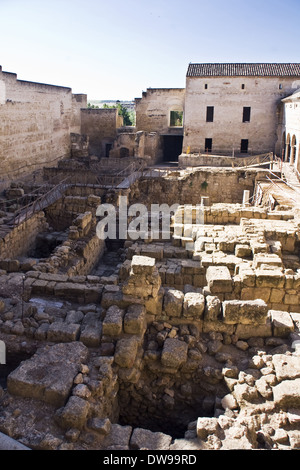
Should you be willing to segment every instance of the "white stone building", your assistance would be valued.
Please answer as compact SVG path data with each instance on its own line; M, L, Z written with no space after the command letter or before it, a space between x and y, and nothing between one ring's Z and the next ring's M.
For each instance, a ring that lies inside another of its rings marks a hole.
M295 92L282 100L282 123L281 130L282 134L281 143L281 156L284 162L289 162L293 165L300 176L300 88Z

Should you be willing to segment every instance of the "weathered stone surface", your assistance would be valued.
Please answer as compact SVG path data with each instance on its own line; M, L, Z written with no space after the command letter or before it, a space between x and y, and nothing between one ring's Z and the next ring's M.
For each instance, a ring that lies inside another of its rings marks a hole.
M204 319L208 321L216 321L218 318L221 312L221 302L219 298L220 297L207 295L205 299L206 305L205 303Z
M180 317L182 313L184 296L183 292L179 291L180 290L170 288L166 290L164 297L163 304L163 308L166 314L171 317Z
M151 274L154 272L155 266L155 258L150 257L146 256L140 256L136 255L132 257L131 267L133 274Z
M107 418L102 419L100 418L92 418L88 423L89 428L93 430L102 435L107 435L110 433L112 425L111 424L110 420Z
M30 359L24 362L8 376L7 384L9 393L20 396L38 399L56 406L63 406L69 395L72 387L74 378L80 370L81 363L86 361L88 356L88 350L81 342L74 342L72 343L64 343L46 347L40 350Z
M131 368L133 365L136 357L138 346L138 340L134 337L122 338L117 341L114 358L115 362L121 367L127 368Z
M125 450L129 449L129 445L130 439L132 432L132 426L122 426L118 424L112 424L110 432L101 443L101 448L105 450L115 449Z
M279 381L298 378L300 377L300 357L297 355L290 356L282 354L275 354L273 357L273 362L275 369L276 376Z
M225 323L230 324L265 324L267 319L268 309L267 305L261 298L256 300L242 301L237 300L227 301L223 301L223 319Z
M187 343L174 338L167 338L164 343L161 359L163 366L173 368L177 368L186 362L187 358L188 347Z
M104 335L115 336L121 335L123 324L124 310L115 305L111 305L108 309L105 316L104 321L103 319L102 330Z
M57 414L58 421L62 428L66 429L73 428L82 429L86 422L88 414L89 408L89 403L84 399L77 396L71 396L68 401L66 405L63 409L59 410Z
M225 293L232 292L232 281L229 269L225 266L208 266L206 273L206 277L208 284L209 290L210 288L211 293Z
M220 429L217 418L211 417L213 418L200 417L202 418L198 418L197 423L197 435L199 439L205 440L208 436L212 434L216 434L219 429Z
M59 322L53 322L49 327L47 334L47 340L55 342L66 342L75 341L78 339L80 332L80 325L76 324L63 323Z
M292 380L285 380L273 387L273 400L276 405L294 407L300 407L300 378Z
M283 337L287 337L290 333L294 331L294 326L293 321L289 313L284 311L276 310L271 310L269 313L271 317L273 332L274 336Z
M144 306L139 304L134 304L129 306L125 315L124 320L124 332L128 334L141 334L145 330L146 326L146 318L145 314L146 314Z
M172 440L172 437L168 435L161 432L151 432L150 430L139 428L135 428L131 437L130 444L133 449L156 450L169 450L170 445Z
M203 314L205 306L205 298L203 294L194 292L189 292L184 295L183 308L183 316L188 317L190 317L199 318L203 316Z

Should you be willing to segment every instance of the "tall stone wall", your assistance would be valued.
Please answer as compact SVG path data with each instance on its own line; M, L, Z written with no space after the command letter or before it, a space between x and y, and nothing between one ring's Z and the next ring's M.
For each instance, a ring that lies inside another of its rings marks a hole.
M151 88L144 92L142 98L138 98L135 100L136 110L136 125L137 131L156 132L163 134L170 133L170 111L183 111L184 105L185 89L151 89Z
M299 85L299 81L295 81L295 78L271 77L215 77L191 78L187 77L186 90L183 152L186 152L189 146L191 152L205 152L205 139L212 139L212 153L216 152L225 155L231 155L234 148L235 154L240 153L241 139L247 139L249 154L274 152L277 139L277 109L281 99L292 93ZM212 122L206 122L206 110L208 106L214 107L214 116ZM251 107L250 122L243 122L243 107Z
M71 145L70 132L80 132L80 109L86 106L86 95L73 95L70 88L61 87L18 80L16 74L6 73L0 67L0 150L1 172L0 179L2 183L28 174L45 166L53 165L62 158L70 156Z
M89 150L90 154L100 157L106 157L106 145L112 145L117 135L117 128L122 126L122 117L118 115L118 110L115 108L102 108L98 109L82 109L81 114L81 133L89 137Z

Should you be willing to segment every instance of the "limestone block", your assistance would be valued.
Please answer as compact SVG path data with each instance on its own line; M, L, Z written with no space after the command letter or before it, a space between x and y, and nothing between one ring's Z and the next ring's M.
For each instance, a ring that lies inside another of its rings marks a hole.
M80 341L88 347L97 347L100 345L101 341L101 331L102 331L100 322L95 323L97 324L91 324L85 325L82 329L80 336Z
M273 387L273 400L275 405L285 406L292 407L296 407L296 408L300 406L300 378L292 380L285 380Z
M132 449L163 450L169 450L172 441L172 437L168 435L161 432L153 432L147 429L135 428L131 436L130 445Z
M204 440L210 435L216 435L218 430L220 430L220 426L219 426L217 418L213 417L199 417L197 420L197 437L202 440Z
M144 306L139 304L134 304L129 306L125 315L124 320L124 332L128 334L141 334L145 331L146 325L146 310Z
M247 324L238 324L236 327L236 335L241 339L248 339L254 337L265 337L267 338L272 336L272 324L269 318L267 318L267 320L265 324L257 324L253 325Z
M134 255L132 259L131 268L133 274L151 274L154 272L155 268L155 259L151 257Z
M123 325L124 310L119 307L115 305L113 305L108 308L105 317L103 321L102 328L103 335L115 336L119 336L121 334Z
M272 359L275 369L276 376L279 381L290 379L291 380L296 378L300 378L300 363L299 356L290 356L282 354L275 354Z
M273 335L279 337L287 337L290 333L294 331L294 324L292 319L289 313L285 311L274 310L270 310L271 320L272 321Z
M223 321L228 324L265 324L267 319L268 309L267 305L262 299L243 301L236 300L223 301Z
M255 271L256 277L256 287L268 287L273 288L271 287L283 288L285 283L285 277L283 273L280 269L258 269Z
M80 325L76 324L70 324L58 322L53 322L49 327L47 334L48 341L59 342L66 342L75 341L78 339L80 332Z
M282 303L284 295L285 295L285 291L283 289L273 288L271 290L270 300L269 298L270 303Z
M220 300L217 296L213 296L207 295L205 299L206 302L205 307L204 316L205 320L210 321L216 321L218 318L221 312L221 302Z
M166 314L167 315L171 317L180 317L182 313L184 296L183 292L176 289L170 288L171 289L166 289L164 296L163 304L163 308Z
M246 287L241 290L241 300L245 301L249 301L255 299L260 299L264 301L264 302L268 302L270 298L271 290L270 288L266 288L262 287L260 288Z
M57 418L62 428L67 429L71 428L82 429L86 423L88 415L89 409L89 403L85 399L75 396L71 396L68 401L66 405L63 409L58 411Z
M237 244L235 247L235 256L241 258L246 258L251 256L252 255L252 251L249 245L241 244Z
M114 358L115 363L122 367L126 368L130 368L133 366L137 353L138 346L138 342L137 338L133 337L127 338L122 338L117 341Z
M88 423L88 427L99 434L103 435L107 435L110 433L111 429L111 421L107 418L105 418L103 419L95 417L97 418L92 418Z
M199 318L203 316L203 314L205 306L205 298L203 294L194 292L189 292L184 295L183 308L183 316L186 317L192 317Z
M281 257L276 254L272 253L273 254L267 253L258 253L253 256L253 267L256 269L260 268L262 265L266 264L270 266L281 267L283 265Z
M71 343L61 343L38 350L36 354L29 359L21 363L19 367L12 372L8 377L7 385L9 393L20 396L37 399L55 406L63 406L71 391L74 378L80 370L81 363L87 362L88 354L88 350L81 342L73 342Z
M161 356L161 361L163 366L171 368L177 368L184 364L187 360L188 345L184 342L174 338L167 338L164 343L164 344Z
M232 291L232 281L229 269L225 266L209 266L206 273L206 277L209 289L210 289L211 293L224 293Z
M242 405L246 403L244 402L252 402L252 401L257 399L258 397L258 392L256 388L251 386L246 383L237 383L234 388L233 392L232 392L237 401L239 405Z

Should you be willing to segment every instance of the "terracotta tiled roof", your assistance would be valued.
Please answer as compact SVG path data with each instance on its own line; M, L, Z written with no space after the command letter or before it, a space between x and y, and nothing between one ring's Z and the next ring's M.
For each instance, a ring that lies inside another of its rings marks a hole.
M295 77L300 77L300 63L202 63L204 64L191 63L188 68L187 77L198 77L221 76L256 76Z

